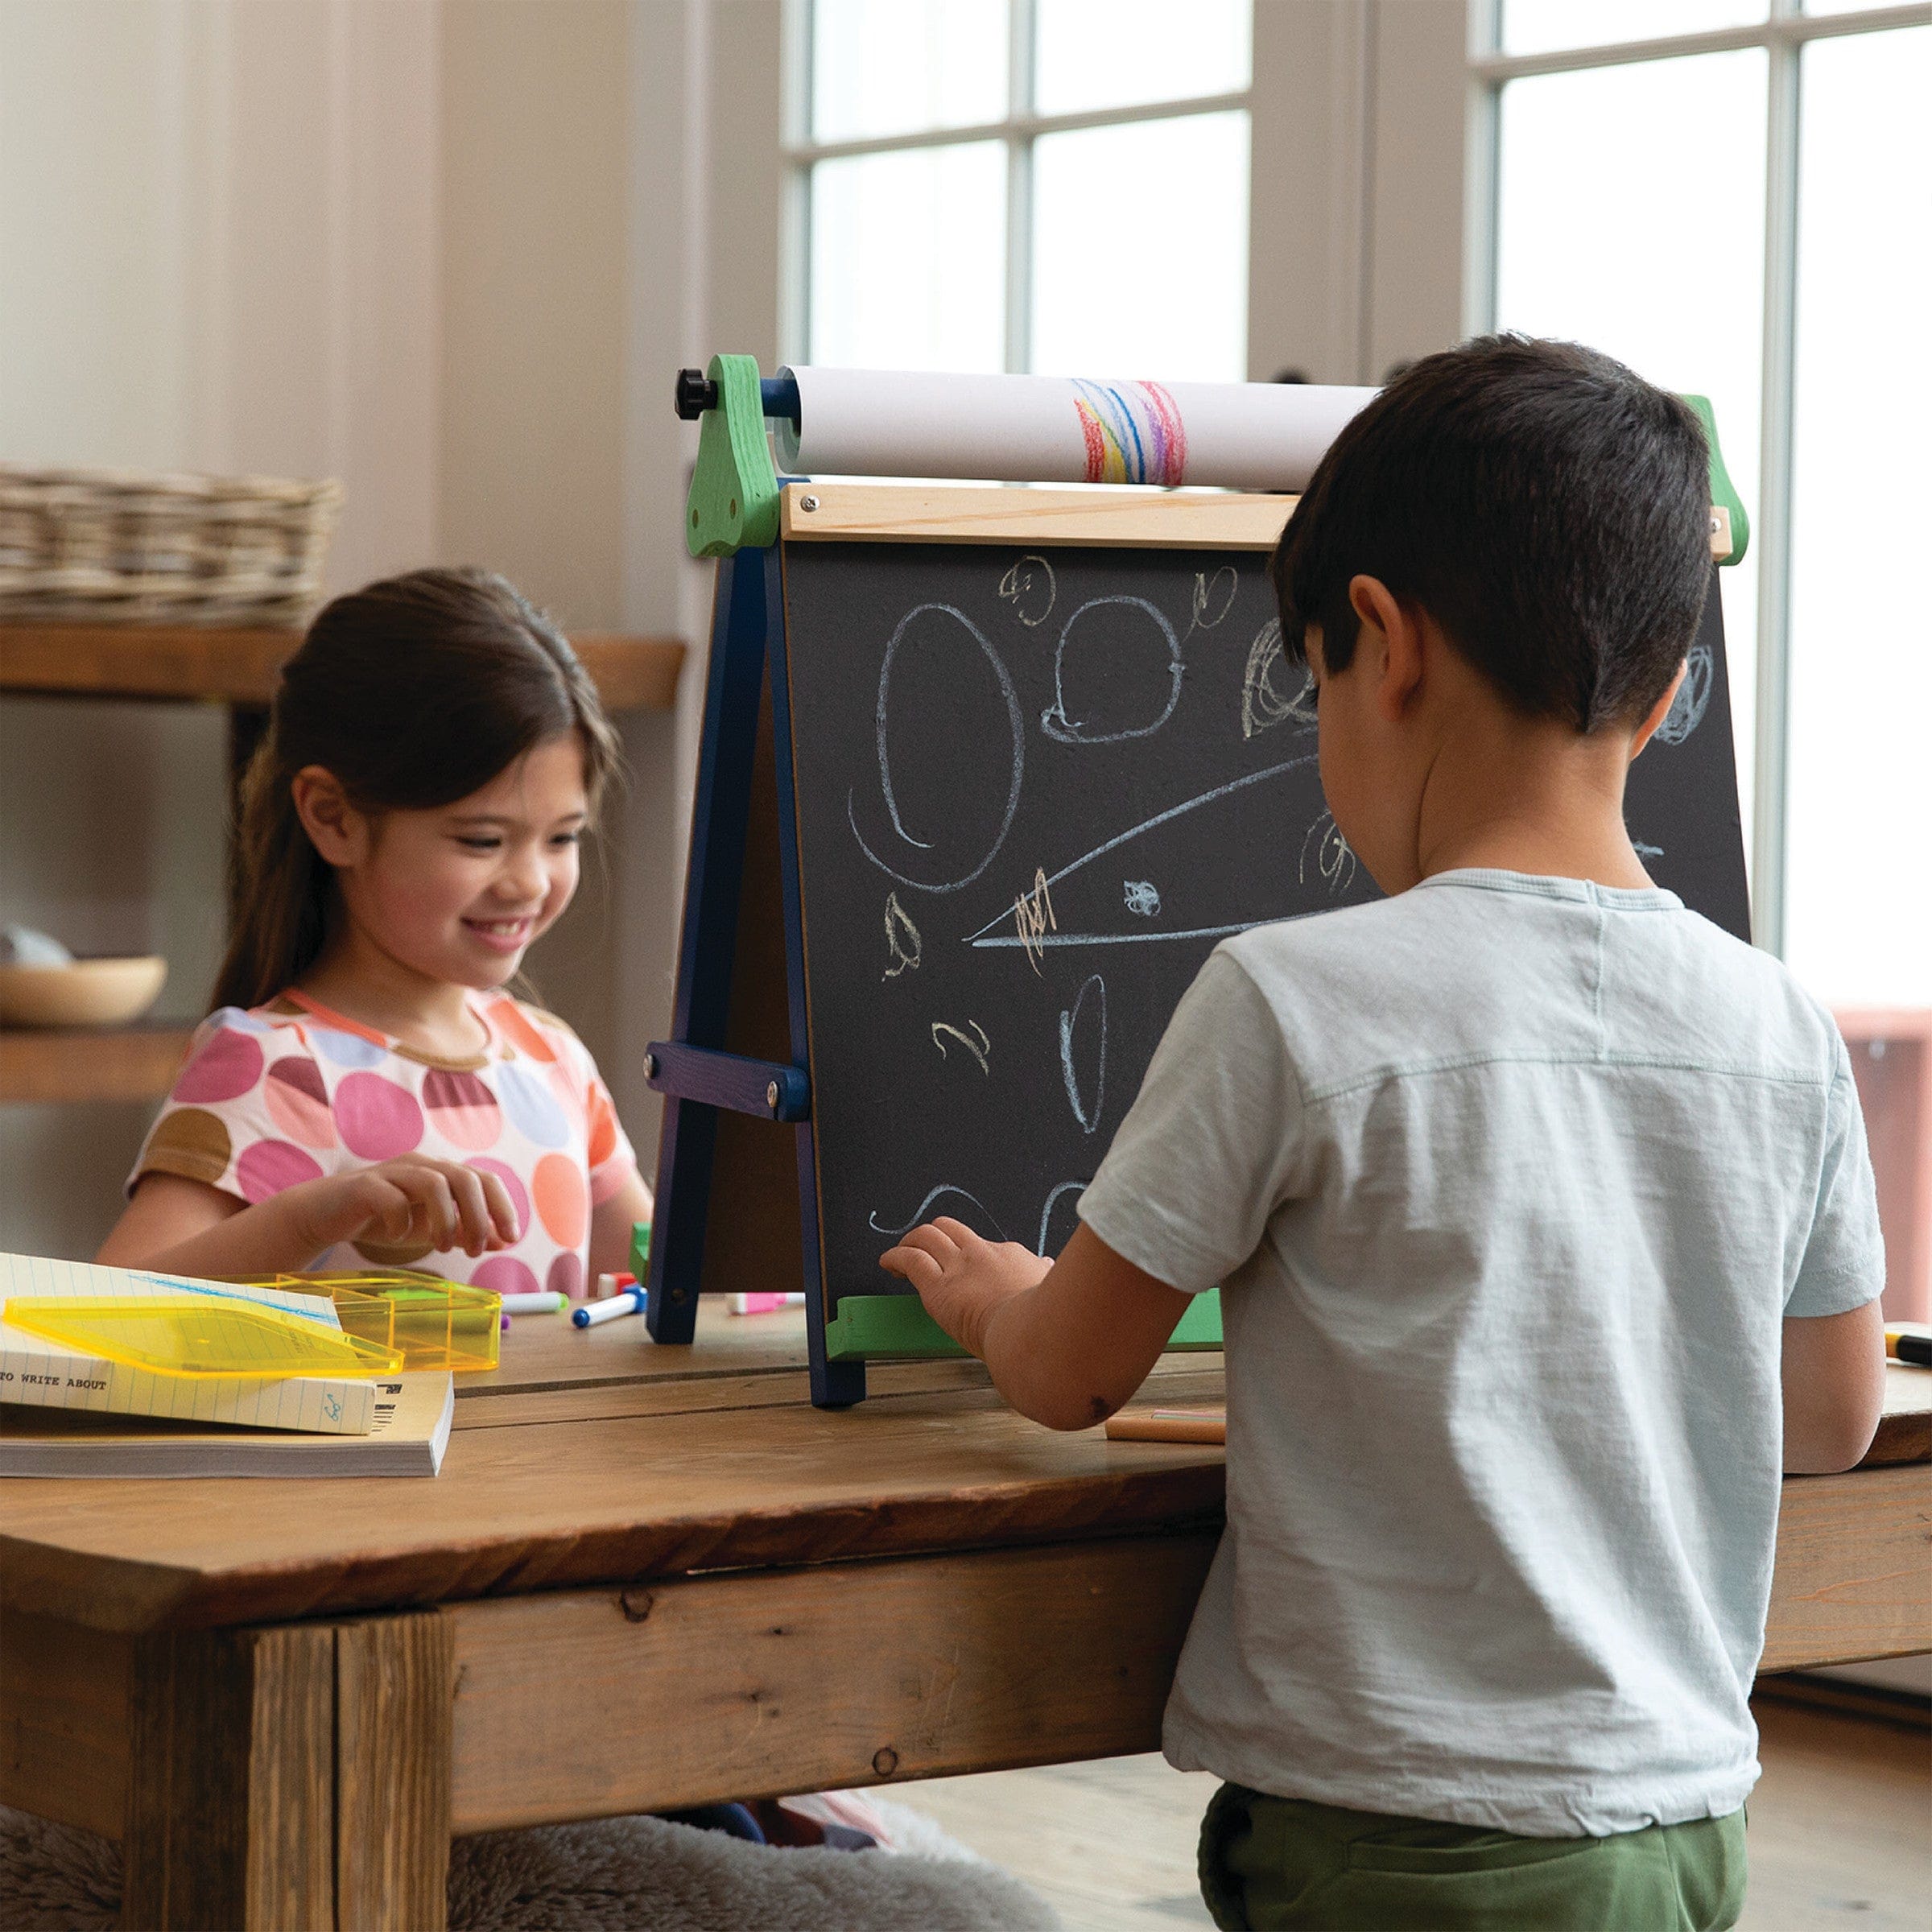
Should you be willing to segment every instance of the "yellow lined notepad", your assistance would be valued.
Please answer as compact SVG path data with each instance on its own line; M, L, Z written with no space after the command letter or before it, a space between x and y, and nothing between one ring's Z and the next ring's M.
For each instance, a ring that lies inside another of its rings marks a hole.
M336 1375L238 1380L175 1377L117 1363L0 1323L0 1402L108 1412L203 1423L228 1423L319 1434L366 1435L374 1420L375 1383L369 1377ZM237 1287L168 1274L37 1257L0 1255L0 1302L16 1297L76 1298L179 1296L184 1293L237 1298L309 1319L339 1334L341 1323L329 1300L270 1288Z

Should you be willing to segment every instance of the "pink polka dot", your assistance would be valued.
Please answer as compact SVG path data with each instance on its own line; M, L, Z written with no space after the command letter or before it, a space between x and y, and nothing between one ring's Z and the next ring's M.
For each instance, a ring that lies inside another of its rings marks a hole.
M241 1155L237 1163L236 1180L245 1198L253 1205L298 1184L320 1178L323 1170L310 1155L287 1142L266 1139L252 1144Z
M415 1098L396 1082L374 1072L358 1071L348 1074L337 1086L334 1112L344 1146L359 1157L374 1162L392 1158L417 1148L423 1136L423 1114Z
M501 1135L502 1115L494 1094L475 1073L463 1071L431 1068L423 1078L422 1101L439 1132L456 1147L478 1151L493 1145Z
M573 1250L559 1253L554 1259L547 1273L547 1286L549 1290L573 1298L582 1294L584 1280L584 1265L579 1256Z
M471 1284L499 1294L522 1294L539 1292L539 1283L534 1273L525 1263L512 1257L501 1254L486 1259L471 1274Z
M582 1243L587 1229L589 1208L586 1178L580 1164L562 1154L543 1155L534 1170L531 1186L538 1214L546 1230L561 1248L574 1249Z
M225 1030L217 1033L180 1073L171 1092L174 1100L192 1104L220 1102L237 1098L249 1092L261 1076L264 1059L259 1041L242 1032Z
M530 1200L522 1180L512 1167L499 1160L477 1156L466 1163L480 1172L494 1175L502 1182L508 1194L516 1217L517 1236L519 1241L529 1228L530 1220Z
M312 1147L332 1147L336 1140L334 1122L321 1071L312 1059L299 1054L283 1057L270 1065L262 1089L267 1110L275 1124L294 1140Z

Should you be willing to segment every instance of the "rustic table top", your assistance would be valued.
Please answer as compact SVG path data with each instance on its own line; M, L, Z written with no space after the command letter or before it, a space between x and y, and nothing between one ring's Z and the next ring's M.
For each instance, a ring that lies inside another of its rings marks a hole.
M1055 1435L1005 1409L978 1364L964 1360L873 1366L869 1400L847 1412L818 1412L809 1406L802 1314L732 1319L708 1299L692 1348L658 1349L636 1319L577 1331L559 1318L518 1318L496 1373L458 1377L455 1428L440 1477L427 1480L0 1480L0 1606L114 1631L258 1622L658 1577L695 1571L1012 1545L1102 1534L1170 1530L1215 1518L1223 1502L1224 1451L1217 1446L1108 1442L1099 1429ZM1867 1465L1932 1460L1932 1371L1889 1369L1888 1410ZM1165 1356L1142 1398L1190 1404L1221 1397L1220 1357L1195 1354Z

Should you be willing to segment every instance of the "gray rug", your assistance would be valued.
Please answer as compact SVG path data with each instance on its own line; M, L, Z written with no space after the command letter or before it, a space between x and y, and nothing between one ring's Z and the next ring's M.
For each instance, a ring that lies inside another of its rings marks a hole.
M449 1932L1057 1932L1060 1922L1051 1906L1016 1879L972 1855L921 1815L898 1806L880 1806L904 1851L858 1852L766 1847L644 1816L462 1838L453 1844L449 1889ZM9 1932L117 1932L120 1889L119 1848L110 1841L0 1806L0 1925Z

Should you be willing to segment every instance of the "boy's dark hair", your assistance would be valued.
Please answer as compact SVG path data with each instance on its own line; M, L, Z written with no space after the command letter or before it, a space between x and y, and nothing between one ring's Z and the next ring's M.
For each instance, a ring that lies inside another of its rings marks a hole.
M1504 335L1479 338L1418 361L1350 421L1325 456L1286 526L1270 563L1286 651L1305 663L1305 629L1319 626L1325 669L1340 673L1351 663L1360 625L1348 598L1350 579L1362 572L1428 610L1460 652L1525 714L1561 718L1582 732L1640 719L1666 689L1695 636L1709 582L1709 460L1703 426L1689 407L1606 355L1576 345Z

